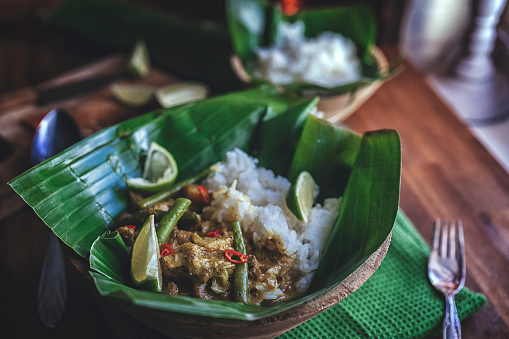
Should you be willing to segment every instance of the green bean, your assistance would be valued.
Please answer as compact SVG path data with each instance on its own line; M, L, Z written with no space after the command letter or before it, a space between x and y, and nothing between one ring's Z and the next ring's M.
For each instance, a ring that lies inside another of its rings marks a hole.
M156 230L156 233L159 245L160 246L165 243L170 235L173 228L177 223L191 203L190 199L182 198L176 198L175 202L167 213L160 221Z
M249 294L248 271L248 263L236 264L234 272L233 288L236 301L241 302L248 303ZM233 225L234 238L233 241L234 249L240 253L246 255L246 249L242 233L241 227L239 222L235 222Z
M164 201L175 196L185 186L196 182L206 177L210 172L210 168L206 169L195 176L184 180L177 183L172 186L168 189L147 197L138 201L137 205L139 209L144 209L149 207L156 203Z

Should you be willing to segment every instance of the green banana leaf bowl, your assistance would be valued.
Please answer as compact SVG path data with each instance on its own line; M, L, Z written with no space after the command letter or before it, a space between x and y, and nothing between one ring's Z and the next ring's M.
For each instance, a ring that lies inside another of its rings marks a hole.
M286 15L276 6L267 1L259 0L229 0L227 4L227 14L229 30L233 48L233 54L230 59L231 67L239 79L247 85L253 86L269 82L255 75L251 68L257 57L255 52L258 47L267 47L279 42L283 38L277 34L279 25L285 23L302 22L305 28L304 35L308 38L313 38L324 32L338 33L351 40L356 47L362 75L359 80L333 87L325 87L310 83L294 83L280 86L280 90L290 92L303 97L310 97L319 96L318 109L323 112L326 119L333 123L344 120L374 94L384 81L394 74L394 70L381 50L375 46L377 26L375 18L370 8L364 5L352 5L327 8L306 8L296 14L290 16Z
M305 99L284 95L272 87L260 87L252 90L236 92L176 107L151 112L103 130L22 174L8 183L15 190L61 240L69 257L104 302L138 320L146 328L173 337L200 338L270 338L285 332L341 301L364 283L380 264L387 250L399 203L401 156L399 136L395 130L379 130L360 135L309 114L316 110L317 98ZM195 176L214 163L225 159L226 152L238 147L259 159L259 164L293 180L301 170L308 170L321 188L319 199L342 196L339 213L308 292L290 300L267 306L166 295L134 288L130 280L129 253L118 242L118 233L111 230L113 220L127 209L126 178L141 175L142 160L153 140L171 151L180 168L177 182Z

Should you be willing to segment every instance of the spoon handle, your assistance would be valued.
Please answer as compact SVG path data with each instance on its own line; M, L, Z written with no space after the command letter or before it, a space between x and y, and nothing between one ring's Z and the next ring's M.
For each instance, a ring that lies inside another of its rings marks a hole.
M50 328L55 328L56 324L61 320L64 313L67 299L67 285L64 262L60 245L58 239L52 231L49 234L42 268L37 297L39 315L44 325Z

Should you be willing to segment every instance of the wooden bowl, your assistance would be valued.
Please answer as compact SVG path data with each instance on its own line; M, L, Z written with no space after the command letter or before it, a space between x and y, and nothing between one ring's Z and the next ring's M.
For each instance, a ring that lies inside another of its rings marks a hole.
M324 113L324 119L332 123L343 121L352 114L375 93L378 88L382 85L383 81L379 80L373 82L354 93L348 93L340 95L327 96L325 95L319 96L318 109L319 110ZM234 72L241 81L248 85L252 84L251 76L247 73L243 64L239 57L235 55L232 55L230 61L231 65ZM373 55L378 65L379 71L384 72L389 70L389 62L381 50L377 46L373 50Z
M384 242L361 266L334 289L298 306L283 312L254 321L250 321L199 316L158 310L135 305L125 299L100 297L102 302L111 303L113 307L126 313L148 327L164 335L174 338L273 338L294 328L338 303L359 288L375 271L379 267L387 252L391 239L391 232ZM93 284L89 272L89 264L71 249L67 253L74 266Z

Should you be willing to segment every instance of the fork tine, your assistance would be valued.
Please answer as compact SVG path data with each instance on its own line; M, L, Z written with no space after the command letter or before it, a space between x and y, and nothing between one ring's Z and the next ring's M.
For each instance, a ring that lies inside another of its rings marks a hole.
M439 242L440 218L436 218L435 220L434 227L433 247L433 251L437 252L438 250Z
M456 238L455 240L456 225L454 220L453 219L450 223L449 236L449 247L450 245L449 252L449 257L453 259L456 258L456 252L455 254L456 248Z
M466 272L465 250L464 245L464 234L463 229L462 220L458 220L458 242L459 260L461 261L462 273L463 279L464 279Z
M442 229L441 248L440 256L444 258L447 257L447 253L448 241L447 242L448 232L447 222L448 221L444 220Z
M464 235L463 231L462 220L459 220L457 221L458 225L458 240L459 248L462 249L463 249L464 243Z

